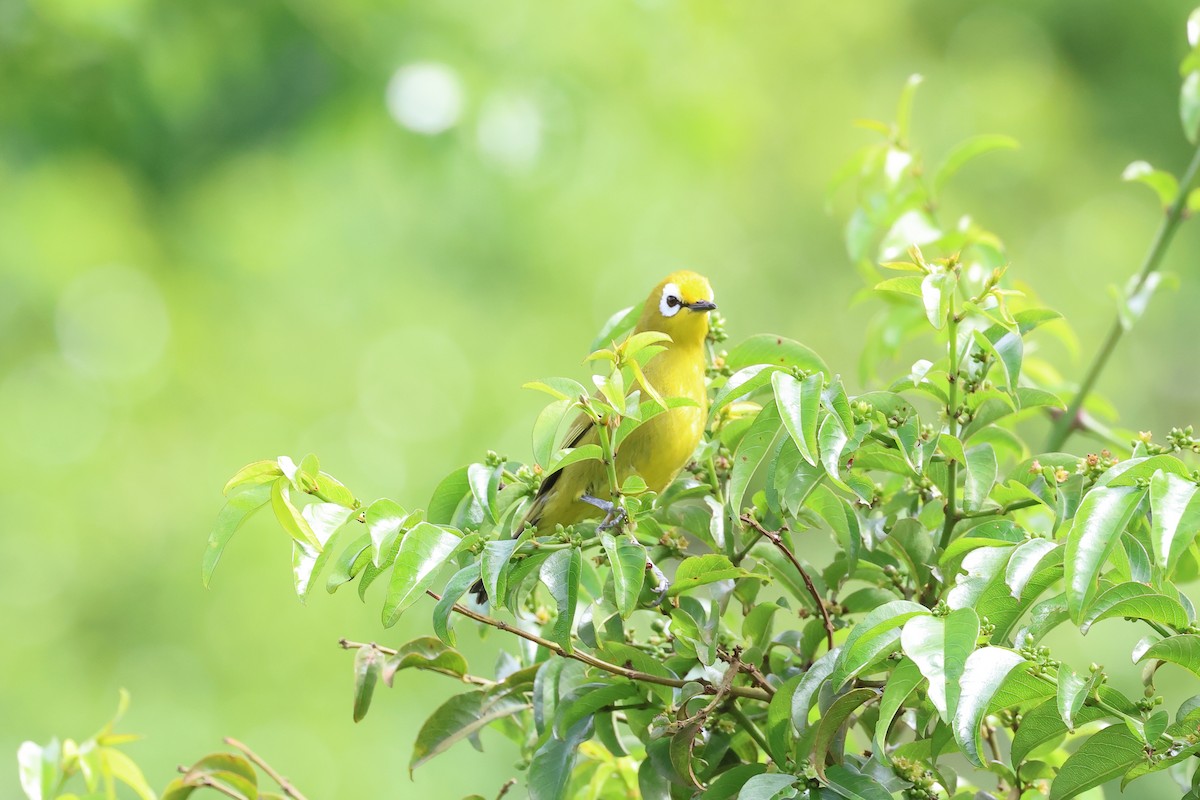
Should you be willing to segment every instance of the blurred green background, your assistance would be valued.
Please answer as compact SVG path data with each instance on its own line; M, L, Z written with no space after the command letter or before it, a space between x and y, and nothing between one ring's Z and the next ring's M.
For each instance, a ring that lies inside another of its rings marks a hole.
M266 515L255 519L229 549L211 591L199 587L199 559L226 477L248 460L313 451L364 499L385 495L419 506L441 475L492 448L523 459L539 399L519 386L545 374L578 375L591 335L612 310L637 302L665 272L685 265L710 275L733 339L768 329L806 341L855 383L865 313L848 305L862 281L843 256L839 217L828 214L823 193L838 164L873 135L851 127L857 117L889 118L905 77L924 73L914 130L932 157L970 133L1010 133L1023 145L968 167L947 199L1007 239L1015 273L1076 325L1087 356L1113 316L1106 288L1135 271L1159 217L1150 192L1118 181L1123 166L1138 157L1177 172L1189 157L1175 109L1190 0L834 3L592 0L570 3L497 2L0 0L0 760L26 738L90 734L114 708L120 686L134 695L125 729L148 735L129 750L161 788L177 765L218 747L222 734L249 741L315 798L492 795L513 771L514 751L489 733L485 755L461 748L407 778L407 758L418 724L456 687L432 675L404 674L361 725L351 723L351 657L334 646L339 636L399 644L426 626L420 605L388 632L378 624L379 595L293 598L285 536ZM1168 260L1182 280L1121 347L1101 386L1124 406L1128 425L1157 432L1195 419L1200 383L1194 352L1200 234L1186 226ZM1105 661L1136 692L1127 642L1091 639L1073 645L1082 661ZM0 773L0 796L17 794L14 759Z

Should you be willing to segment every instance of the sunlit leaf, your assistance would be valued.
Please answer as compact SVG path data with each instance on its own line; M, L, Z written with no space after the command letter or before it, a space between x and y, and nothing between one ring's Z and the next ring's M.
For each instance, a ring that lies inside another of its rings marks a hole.
M734 566L726 556L718 554L709 554L701 556L694 556L684 559L677 569L667 596L674 597L693 588L721 581L747 577L759 577L743 568Z
M784 426L804 458L809 464L816 465L818 453L817 433L818 415L824 379L820 372L800 381L786 372L776 372L771 377L778 410Z
M1134 487L1098 487L1088 492L1079 507L1066 541L1065 562L1068 606L1072 619L1078 623L1097 593L1097 576L1112 553L1146 493L1145 489Z
M1135 658L1135 662L1139 663L1146 660L1155 659L1178 665L1200 676L1200 635L1194 634L1182 634L1168 637L1152 644L1143 652Z
M398 620L402 612L420 597L433 581L438 571L462 541L459 537L429 522L422 522L404 535L396 558L384 605L382 620L388 628Z
M971 653L967 659L960 684L961 691L952 726L955 739L967 760L977 767L983 767L981 725L992 698L1010 672L1025 663L1023 658L1013 651L997 647L985 647Z
M929 609L910 601L897 600L880 607L868 614L852 628L842 647L836 666L830 679L834 687L839 688L882 654L893 649L899 644L901 627L914 616L930 614Z
M226 546L236 532L254 512L264 507L270 502L273 487L268 485L258 485L234 495L226 503L220 512L209 537L202 564L202 583L207 587Z
M508 696L493 699L481 691L472 691L452 697L444 703L425 721L417 735L409 765L410 772L456 743L472 735L493 722L527 709L527 705Z
M555 601L558 613L549 636L569 653L573 650L572 634L582 562L581 550L573 548L555 551L542 563L539 574L542 582L546 585Z
M1067 800L1123 774L1132 766L1145 758L1142 742L1131 733L1125 725L1116 724L1106 728L1087 738L1079 748L1067 758L1051 786L1050 800Z

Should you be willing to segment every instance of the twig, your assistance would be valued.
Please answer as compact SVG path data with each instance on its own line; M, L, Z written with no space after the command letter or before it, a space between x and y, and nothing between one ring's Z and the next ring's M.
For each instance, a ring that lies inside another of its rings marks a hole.
M1033 498L1020 499L993 509L985 509L973 512L961 512L956 515L958 520L982 518L992 516L1005 516L1013 511L1035 506L1041 504L1041 501Z
M469 674L462 674L449 670L424 666L420 668L422 669L458 679L466 683L482 687L490 687L496 685L496 682L482 677ZM337 643L344 649L351 649L372 648L383 654L392 656L399 655L399 650L383 646L373 642L364 643L341 638Z
M272 779L280 788L284 795L292 800L307 800L307 798L284 777L272 767L260 756L243 743L231 737L225 737L224 742L230 746L235 747Z
M948 382L947 423L949 435L954 437L958 436L958 402L957 398L959 375L958 319L954 310L954 295L950 295L947 325L948 337ZM958 463L956 459L951 458L948 465L946 490L945 519L939 542L941 550L947 549L951 539L954 527L959 520L956 499L958 472Z
M212 789L235 800L251 800L240 793L204 774L192 776L192 768L181 765L176 768L184 777L186 785Z
M510 790L518 782L516 778L509 778L501 788L497 796L496 800L501 800Z
M797 507L803 507L811 493L822 483L828 473L822 472L805 490L797 503ZM730 559L736 565L740 565L741 561L744 560L758 540L758 536L754 536L746 543L744 547ZM890 442L890 446L895 446L895 442Z
M742 671L746 673L751 679L755 683L773 697L777 690L766 679L762 672L754 664L745 662L739 659ZM732 663L734 657L722 648L717 648L717 656L728 663Z
M740 520L773 543L791 562L800 574L822 617L829 650L834 648L834 628L826 607L811 578L793 553L783 542L778 532L768 530L759 523L751 516L747 514L741 516Z
M1115 349L1126 331L1119 314L1067 409L1056 421L1052 429L1045 450L1052 452L1060 450L1073 431L1079 427L1080 411ZM1179 192L1173 203L1169 206L1147 253L1137 277L1132 294L1141 291L1150 275L1154 273L1165 254L1184 215L1190 190L1200 169L1200 148L1198 148L1179 183Z
M497 629L517 636L538 645L559 656L576 660L588 665L635 681L678 688L694 682L654 675L611 663L579 650L568 651L557 643L516 627L506 622L476 612L456 603L452 608L456 613ZM761 689L746 687L732 687L729 694L733 696L769 702L771 696ZM719 690L706 684L704 694L714 694ZM439 595L427 589L426 594L436 600L442 600Z

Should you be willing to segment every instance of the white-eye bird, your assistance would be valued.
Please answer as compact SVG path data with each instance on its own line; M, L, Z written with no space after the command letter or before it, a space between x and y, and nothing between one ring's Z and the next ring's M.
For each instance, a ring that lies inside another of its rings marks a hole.
M687 464L703 434L707 412L705 341L709 328L708 313L716 308L708 279L689 270L671 273L650 292L633 334L655 330L670 336L663 349L642 366L645 378L662 398L689 398L696 404L672 408L646 421L625 438L614 455L618 485L636 473L652 492L661 493ZM574 463L544 479L517 530L528 523L545 532L603 514L609 524L618 510L613 502L604 464L595 459ZM564 447L576 447L599 442L592 420L582 413L573 423L564 438ZM481 601L486 598L481 583L472 588Z

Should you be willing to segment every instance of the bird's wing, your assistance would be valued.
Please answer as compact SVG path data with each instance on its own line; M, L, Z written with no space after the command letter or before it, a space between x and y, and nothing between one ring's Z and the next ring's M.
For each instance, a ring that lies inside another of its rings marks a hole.
M552 490L564 474L565 470L560 470L547 477L541 484L539 489L523 518L522 525L526 523L537 526L541 516ZM563 444L563 448L572 448L578 446L587 435L594 427L593 421L585 414L581 413L572 423L568 429Z

